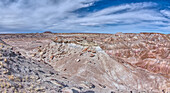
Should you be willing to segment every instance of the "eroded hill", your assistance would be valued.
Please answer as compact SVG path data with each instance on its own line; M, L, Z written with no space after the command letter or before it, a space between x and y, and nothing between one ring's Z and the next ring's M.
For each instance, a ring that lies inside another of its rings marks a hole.
M170 74L170 35L159 34L155 33L128 34L118 33L120 34L109 35L111 34L104 35L106 34L44 34L36 36L37 35L23 35L20 38L12 35L8 35L8 38L2 37L3 40L8 44L13 47L13 51L19 53L27 59L30 59L33 64L32 60L44 65L50 65L50 69L53 69L54 73L58 75L53 77L60 81L65 80L62 82L66 83L64 88L72 89L76 88L75 90L79 92L83 92L87 91L99 93L111 93L118 92L127 93L131 92L138 93L136 92L157 93L165 93L170 91L170 80L169 82ZM42 68L44 72L45 67L42 67ZM71 89L70 92L74 92ZM44 75L43 73L40 74Z

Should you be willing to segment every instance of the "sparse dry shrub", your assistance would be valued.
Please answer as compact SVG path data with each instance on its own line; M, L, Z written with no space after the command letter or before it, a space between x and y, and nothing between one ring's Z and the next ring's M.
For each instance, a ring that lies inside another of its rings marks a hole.
M14 75L9 75L8 78L10 80L14 80Z
M9 71L10 70L7 70L3 71L3 74L7 74Z
M6 59L5 57L4 62L7 62L7 58Z
M0 65L3 66L3 62L0 62Z

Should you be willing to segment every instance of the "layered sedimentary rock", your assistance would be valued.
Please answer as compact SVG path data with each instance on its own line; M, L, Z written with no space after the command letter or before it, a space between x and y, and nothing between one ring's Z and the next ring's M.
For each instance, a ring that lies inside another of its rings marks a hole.
M170 39L168 35L160 34L121 34L118 37L118 39L112 39L108 42L114 43L107 46L104 45L104 48L106 51L110 56L119 60L123 60L123 61L128 63L134 66L142 68L147 70L147 71L163 75L169 78L170 78ZM107 41L110 39L108 38L105 40Z
M71 83L66 84L70 87L74 87L79 88L79 92L84 91L80 89L84 89L86 91L94 91L97 93L110 93L118 92L127 93L131 92L138 93L136 92L157 93L165 93L170 91L170 79L169 81L170 67L170 35L152 33L130 34L123 34L121 33L112 35L96 34L73 34L67 35L63 34L57 35L55 33L51 39L47 38L42 39L33 41L29 38L20 41L13 39L4 40L13 46L20 48L15 50L19 52L22 48L22 53L27 57L40 62L51 65L54 70L58 72L60 77L65 80ZM24 45L20 43L24 41ZM28 46L25 45L28 42ZM37 46L37 41L39 43ZM17 44L21 44L20 46Z

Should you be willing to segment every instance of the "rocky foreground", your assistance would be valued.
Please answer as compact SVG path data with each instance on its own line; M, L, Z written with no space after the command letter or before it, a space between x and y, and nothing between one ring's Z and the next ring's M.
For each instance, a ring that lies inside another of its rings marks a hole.
M0 83L1 85L0 92L9 93L15 92L18 93L35 93L39 92L40 93L44 92L49 93L61 93L59 92L68 93L170 93L170 35L167 35L154 33L124 34L120 33L112 35L108 34L59 34L45 33L43 34L27 34L5 35L0 35L1 40L0 59L0 77Z

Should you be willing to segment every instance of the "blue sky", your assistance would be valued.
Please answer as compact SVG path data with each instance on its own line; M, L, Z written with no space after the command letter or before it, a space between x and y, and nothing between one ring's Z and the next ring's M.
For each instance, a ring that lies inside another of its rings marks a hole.
M87 33L114 33L119 32L128 33L151 32L156 32L161 33L170 34L170 0L0 0L0 33L33 33L47 31L51 31L61 33L72 33L76 32Z

